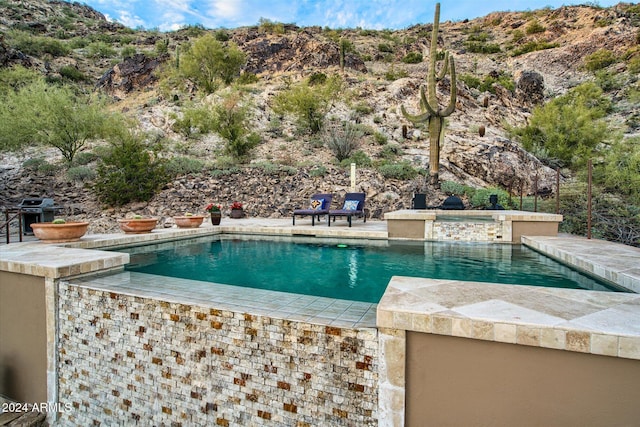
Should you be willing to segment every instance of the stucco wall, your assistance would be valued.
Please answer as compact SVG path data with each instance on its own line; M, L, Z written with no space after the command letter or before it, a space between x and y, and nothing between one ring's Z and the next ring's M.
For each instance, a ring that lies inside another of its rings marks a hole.
M137 422L143 425L220 425L224 426L275 425L315 426L320 425L377 425L377 329L346 329L253 315L246 313L163 301L89 289L62 282L59 294L59 392L61 404L71 403L74 409L61 414L60 425L128 424Z
M625 426L637 425L640 418L640 361L627 359L438 335L407 332L406 407L406 426L452 426L475 425L508 426Z
M44 278L7 272L0 272L0 394L21 402L39 403L47 401L47 346L46 323L45 289Z

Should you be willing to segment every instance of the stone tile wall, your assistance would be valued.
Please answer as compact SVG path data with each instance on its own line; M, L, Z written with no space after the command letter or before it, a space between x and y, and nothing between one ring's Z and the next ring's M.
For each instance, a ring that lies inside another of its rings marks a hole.
M376 329L350 329L299 322L199 306L169 302L80 287L62 282L59 289L59 343L58 378L60 403L72 405L73 409L60 414L58 425L172 425L244 426L253 425L302 426L330 425L351 426L377 425L378 399L378 345Z
M506 239L503 235L503 222L481 222L477 223L469 222L439 222L435 221L433 225L431 240L442 241L463 241L486 242L510 242L510 238Z

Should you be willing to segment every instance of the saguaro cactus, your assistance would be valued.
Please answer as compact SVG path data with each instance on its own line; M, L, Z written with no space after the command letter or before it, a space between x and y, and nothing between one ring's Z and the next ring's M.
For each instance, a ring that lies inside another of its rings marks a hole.
M456 78L454 58L446 50L444 56L444 64L440 72L436 74L437 44L439 27L440 3L436 4L430 47L430 56L429 69L427 75L427 94L425 94L424 84L420 89L420 99L421 113L417 115L408 114L403 106L401 106L402 114L410 121L415 124L427 122L430 142L430 184L439 188L439 168L440 144L443 139L444 125L444 118L452 114L456 106ZM440 108L436 94L436 84L444 78L449 69L451 77L450 99L448 105L445 109Z

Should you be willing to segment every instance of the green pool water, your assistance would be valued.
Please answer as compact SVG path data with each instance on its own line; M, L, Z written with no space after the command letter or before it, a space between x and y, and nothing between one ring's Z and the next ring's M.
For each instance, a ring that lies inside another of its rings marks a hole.
M266 239L255 236L221 236L130 248L120 250L132 254L128 270L151 274L271 290L367 302L379 302L391 277L395 275L536 286L613 291L610 287L521 245L429 242L397 242L304 238Z

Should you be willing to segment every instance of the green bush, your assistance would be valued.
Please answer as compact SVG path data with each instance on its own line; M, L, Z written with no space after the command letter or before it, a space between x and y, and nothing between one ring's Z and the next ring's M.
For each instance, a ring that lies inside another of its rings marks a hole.
M220 29L216 31L215 30L214 36L217 41L221 42L225 42L229 40L230 38L229 34L226 30Z
M423 61L423 56L421 53L417 52L409 52L408 54L403 57L402 62L409 64L413 64L420 63Z
M231 43L224 45L220 42L211 34L207 34L197 39L193 43L182 56L179 65L179 69L182 75L187 78L192 80L198 87L208 93L212 93L216 91L221 84L228 85L237 77L240 75L240 71L246 60L246 55L238 47Z
M474 53L491 54L500 52L502 50L498 44L475 42L466 42L465 47L469 52Z
M322 165L314 165L309 171L309 175L312 177L324 177L327 173L327 168Z
M355 163L359 167L368 167L372 165L372 161L367 155L367 154L360 150L359 150L352 153L350 157L343 160L339 163L343 167L349 167L350 163Z
M83 166L88 164L98 159L98 155L94 153L85 151L81 152L78 152L74 157L72 164L74 166Z
M116 56L116 51L113 47L106 43L102 41L96 41L91 43L86 47L87 51L87 57L92 58L111 58Z
M557 43L552 43L541 41L531 41L519 47L513 51L511 55L515 57L516 56L522 55L530 52L549 49L554 48L560 45Z
M259 28L266 33L280 35L285 34L285 29L284 24L279 22L275 22L265 18L259 18Z
M96 173L94 169L86 166L76 166L70 167L67 171L67 178L72 181L82 182L86 182L91 181L96 178Z
M332 76L323 84L316 84L312 85L307 81L293 85L288 89L279 93L274 97L273 104L273 109L276 114L284 115L288 113L296 117L299 127L309 131L314 134L321 130L326 114L330 106L342 88L342 81L339 76Z
M526 33L529 35L545 32L546 28L536 20L532 20L525 28Z
M571 167L578 167L585 164L586 160L593 155L594 151L598 145L609 140L613 134L606 123L602 119L612 106L609 99L603 95L602 90L594 83L585 83L572 89L564 95L555 98L543 106L536 107L527 126L509 129L510 134L520 140L526 150L547 159L557 159L560 165L565 165Z
M111 148L108 154L103 158L97 169L97 177L93 188L99 199L108 206L121 206L131 202L147 202L167 183L169 178L165 169L165 161L156 155L152 155L153 150L138 137L128 132L122 132L111 141Z
M188 138L193 138L207 134L214 130L213 116L213 112L212 108L205 104L198 106L192 106L183 108L181 117L174 115L171 117L175 119L172 128L175 132L179 133Z
M133 46L128 45L128 46L123 47L120 52L120 55L122 59L126 59L127 58L132 57L137 53L137 49Z
M498 195L498 204L499 204L506 208L509 208L509 202L510 198L509 193L504 190L494 187L492 188L476 189L473 194L469 199L471 206L476 209L490 206L489 197L492 195Z
M166 162L165 169L168 175L173 176L173 177L178 176L190 174L197 174L202 172L205 166L202 160L189 157L177 156L179 157L172 157Z
M469 191L470 187L458 183L453 181L441 181L441 191L449 195L456 195L460 196L464 195Z
M70 51L70 48L62 42L53 38L47 37L35 36L23 31L12 30L7 33L8 44L15 49L20 51L25 54L33 56L41 56L45 54L49 54L54 57L58 57L68 55Z
M261 142L262 138L256 133L250 131L250 105L243 102L241 95L238 93L233 93L224 98L222 102L214 107L213 112L213 130L219 134L226 142L225 151L237 160L244 160L251 150Z
M386 53L391 53L393 52L393 48L388 44L384 43L380 43L378 46L378 48L379 52Z
M378 157L388 160L392 160L398 157L402 152L401 148L399 145L395 144L386 144L380 152Z
M390 179L409 180L415 178L419 174L417 169L416 169L407 161L403 161L398 163L384 163L378 166L377 170L386 178Z
M607 67L617 61L615 54L611 51L607 49L599 49L599 50L589 55L584 58L584 66L586 70L593 72L597 71Z
M348 122L331 122L325 126L323 135L324 137L326 146L330 149L339 162L351 156L351 154L360 144L361 139L363 135L362 133L355 124Z
M78 68L71 66L66 65L60 68L59 72L62 77L66 79L71 81L78 82L87 81L88 79Z

